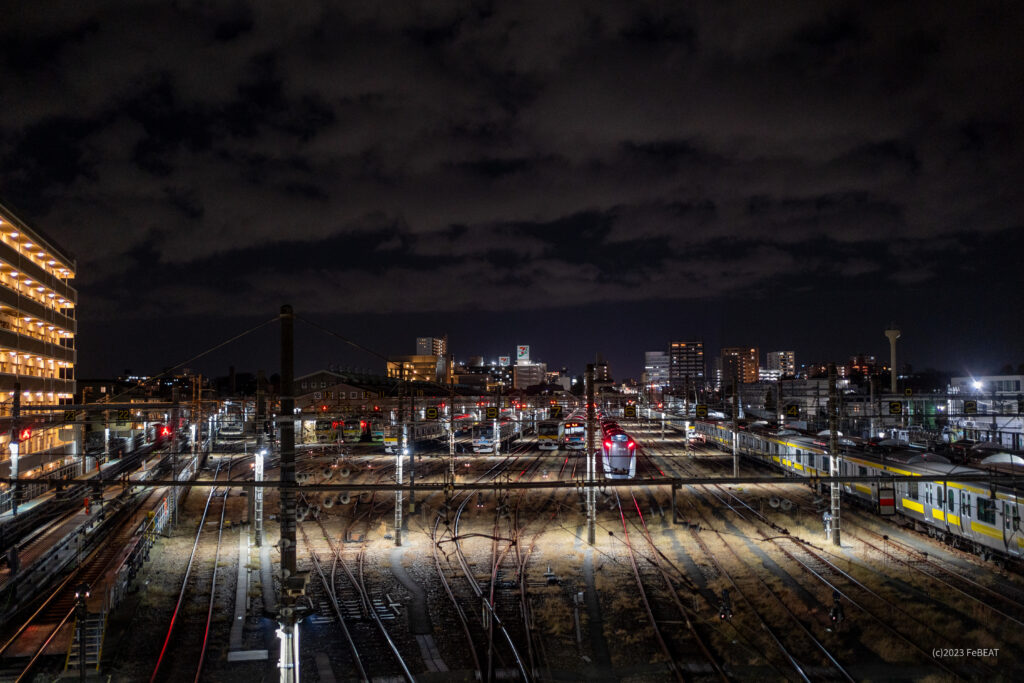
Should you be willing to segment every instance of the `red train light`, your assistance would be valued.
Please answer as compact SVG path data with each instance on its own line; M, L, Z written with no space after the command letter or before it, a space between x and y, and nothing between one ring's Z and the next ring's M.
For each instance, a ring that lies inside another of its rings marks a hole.
M610 450L612 447L612 442L610 441L605 441L604 444L605 449L606 449Z
M627 445L629 449L632 449L636 447L636 443L634 441L630 440Z

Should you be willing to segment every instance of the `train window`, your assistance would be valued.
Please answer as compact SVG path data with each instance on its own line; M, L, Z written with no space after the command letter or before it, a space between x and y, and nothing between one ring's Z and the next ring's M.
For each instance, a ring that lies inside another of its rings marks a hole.
M858 467L858 476L867 476L867 468L862 466Z
M937 507L942 508L944 503L944 489L940 486L936 486L936 503L935 503Z
M970 495L966 492L962 492L961 498L962 514L970 517L971 511Z
M919 500L919 482L907 482L907 495L909 499L915 500Z
M932 493L930 484L925 484L925 500L930 506L932 502Z
M947 488L947 492L948 508L950 512L955 511L955 490L951 488Z
M829 455L822 455L822 470L830 472L831 470L831 464Z
M1016 503L1012 505L1012 517L1013 521L1012 526L1013 530L1016 531L1020 529L1020 523L1021 517L1018 505ZM1009 503L1006 504L1010 505Z
M979 521L994 525L996 521L996 501L979 497L977 498L977 517Z

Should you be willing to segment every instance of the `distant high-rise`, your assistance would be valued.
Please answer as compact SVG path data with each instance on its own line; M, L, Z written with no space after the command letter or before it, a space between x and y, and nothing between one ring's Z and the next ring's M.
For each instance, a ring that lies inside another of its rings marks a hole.
M427 356L427 355L438 356L444 356L448 354L447 343L447 335L441 338L427 337L418 337L416 340L416 355Z
M721 350L722 368L722 384L724 388L733 384L737 375L740 383L756 383L759 378L759 351L757 347L726 347Z
M607 361L604 359L602 354L598 353L596 356L596 361L594 369L594 378L595 384L604 383L609 383L613 381Z
M644 371L644 383L648 386L658 386L662 387L669 385L669 369L670 361L668 352L656 351L645 352Z
M796 372L795 355L795 351L774 351L766 353L766 363L768 371L777 371L784 376L786 375L795 376Z
M705 381L705 369L704 346L703 341L674 341L669 344L668 354L669 358L669 383L673 392L683 392L687 383L693 388L703 388Z

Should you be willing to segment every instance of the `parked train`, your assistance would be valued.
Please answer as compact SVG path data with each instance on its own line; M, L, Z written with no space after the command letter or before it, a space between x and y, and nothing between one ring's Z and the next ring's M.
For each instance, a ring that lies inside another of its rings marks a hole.
M952 463L944 456L920 450L889 448L856 448L852 441L844 439L839 475L880 477L879 481L844 483L841 488L847 496L882 515L895 516L908 525L955 546L970 550L983 557L1004 556L1019 559L1024 557L1024 533L1021 528L1021 518L1024 511L1024 487L957 481L958 475L985 474L986 470ZM800 477L829 476L830 456L825 438L803 435L791 430L767 431L746 430L740 428L737 447L742 455ZM732 447L732 430L729 424L713 422L697 422L697 430L709 441L729 451ZM940 481L887 481L887 475L922 476L950 476Z
M562 437L566 450L584 450L586 446L586 417L578 414L574 414L565 420L562 426L563 435Z
M605 477L611 479L617 479L634 478L636 471L636 457L637 445L634 439L614 421L609 419L605 419L601 421L602 437L602 459Z
M509 420L501 420L498 425L498 432L496 437L493 421L484 422L474 426L472 430L472 447L474 453L499 453L502 443L509 442L519 436L519 423Z
M407 425L409 448L413 450L421 450L432 445L444 436L446 432L438 421L429 421L415 422ZM385 453L392 454L397 453L402 439L402 426L398 425L385 426L383 441Z
M541 450L559 450L564 433L563 421L555 420L544 420L538 423L537 438L538 448Z

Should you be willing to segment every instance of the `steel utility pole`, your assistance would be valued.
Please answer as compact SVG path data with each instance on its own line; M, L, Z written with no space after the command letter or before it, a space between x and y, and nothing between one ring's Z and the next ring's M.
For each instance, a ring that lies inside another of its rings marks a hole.
M176 480L178 447L178 435L177 437L179 419L178 404L180 397L180 391L178 387L172 388L172 399L174 406L172 409L172 422L174 426L172 434L171 465L172 479ZM170 525L172 528L176 527L178 519L178 492L177 487L173 487L168 496Z
M840 474L840 460L838 430L839 406L835 363L830 363L828 369L829 391L829 423L830 439L829 443L830 459L830 475L835 478ZM840 531L840 501L841 491L839 482L834 481L830 484L831 502L831 530L833 545L841 546Z
M254 480L258 482L263 481L265 454L265 440L268 423L264 390L264 371L259 369L257 377L256 410L256 428L257 438L256 453L254 459ZM263 536L263 487L256 486L250 496L251 506L250 518L252 522L255 546L261 547Z
M455 479L455 402L454 376L452 376L450 383L449 408L449 462L448 477L450 482L454 485Z
M283 485L279 492L280 498L280 542L282 595L279 622L280 655L278 664L281 683L299 683L299 658L296 645L297 616L296 611L297 603L303 592L303 580L297 575L296 552L296 491L292 487L295 482L295 453L293 380L294 364L294 315L291 305L282 305L281 310L281 360L280 479Z
M407 426L404 415L405 362L401 360L399 373L398 424L401 435L396 448L396 483L401 485L403 481L403 472L404 456L408 448L408 437ZM395 490L394 515L394 529L395 547L401 547L402 543L403 509L403 493L400 488Z
M596 541L596 491L592 485L596 477L596 462L595 433L596 425L594 379L594 364L587 364L585 377L586 387L587 413L587 480L590 485L587 489L586 498L588 543L593 546Z
M733 392L732 439L733 461L733 476L738 478L739 474L738 432L739 394L738 385L739 387L739 359L737 359L737 365L734 375Z

